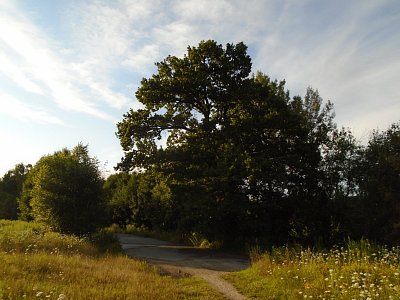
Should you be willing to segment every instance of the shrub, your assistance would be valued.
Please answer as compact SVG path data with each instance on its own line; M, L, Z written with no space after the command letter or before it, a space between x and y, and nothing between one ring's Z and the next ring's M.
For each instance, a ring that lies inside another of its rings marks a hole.
M34 220L47 225L53 230L64 233L69 233L81 235L95 231L97 227L101 226L105 217L105 210L102 197L102 179L99 172L97 160L89 157L87 147L79 144L71 151L67 149L42 157L29 174L27 181L29 184L24 185L24 201L20 201L24 206L23 210L25 214L27 209L31 209L30 213Z

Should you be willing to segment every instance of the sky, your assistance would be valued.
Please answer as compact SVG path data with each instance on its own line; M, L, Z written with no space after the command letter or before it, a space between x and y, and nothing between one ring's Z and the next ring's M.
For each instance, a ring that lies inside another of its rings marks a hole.
M200 0L87 0L0 0L0 177L18 163L33 164L42 156L66 148L72 148L79 143L88 144L91 155L99 159L102 172L109 175L124 154L115 135L116 125L130 108L136 109L141 106L134 96L142 78L148 78L157 71L154 63L163 60L167 55L183 56L188 46L196 46L202 40L212 39L221 44L244 42L252 59L254 72L261 70L273 79L284 80L291 96L304 95L308 86L318 90L324 101L330 100L335 104L336 124L350 129L359 141L366 143L372 130L386 130L390 124L400 121L400 1L396 0Z

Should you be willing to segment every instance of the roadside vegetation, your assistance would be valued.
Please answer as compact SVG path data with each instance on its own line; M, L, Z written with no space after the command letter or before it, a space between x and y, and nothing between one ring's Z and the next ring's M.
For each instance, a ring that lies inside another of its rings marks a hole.
M134 225L130 224L123 226L114 223L111 225L102 229L103 232L112 233L121 233L138 235L139 236L153 238L171 242L195 247L200 248L226 250L221 248L222 244L219 242L211 242L205 237L197 232L193 232L184 234L177 232L171 232L155 230L150 230L144 227L135 227Z
M112 236L103 233L80 238L53 232L38 224L19 221L9 221L1 220L0 225L0 299L146 299L224 299L218 293L213 290L203 281L197 278L175 278L167 276L160 276L155 268L143 262L130 259L120 253L118 243Z
M372 245L368 241L362 240L359 242L348 242L347 247L335 247L329 251L313 251L309 249L277 248L267 253L259 253L259 251L253 251L252 255L253 265L248 269L240 272L227 274L223 277L229 281L242 293L251 299L363 299L400 299L400 247L390 248Z

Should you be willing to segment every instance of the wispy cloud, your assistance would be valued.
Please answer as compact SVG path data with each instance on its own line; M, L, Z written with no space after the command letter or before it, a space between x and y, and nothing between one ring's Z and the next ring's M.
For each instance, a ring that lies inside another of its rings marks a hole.
M154 62L160 61L168 55L183 56L188 45L195 46L201 40L213 39L222 44L244 41L249 47L249 53L253 60L253 71L261 70L275 79L285 79L292 95L303 94L309 85L318 89L323 98L334 101L339 125L351 126L359 136L374 128L385 129L389 124L398 120L400 92L398 88L400 69L399 53L400 45L400 7L397 0L328 1L312 0L295 1L233 0L167 0L102 0L51 2L40 0L31 2L0 0L0 91L1 113L32 122L47 124L62 124L66 112L82 112L82 121L88 115L98 118L96 124L108 125L109 135L86 128L98 140L110 138L114 130L113 124L129 107L138 108L139 104L133 97L142 77L150 77L155 71ZM60 10L49 17L49 4ZM11 110L10 106L25 113L20 116ZM93 118L84 124L93 124Z
M395 80L399 80L400 68L396 49L400 49L400 39L398 30L400 10L395 1L339 1L322 3L314 0L273 2L257 0L245 1L199 1L195 0L166 2L150 0L146 1L119 1L111 5L106 1L96 1L79 8L82 21L80 35L81 40L87 41L88 52L104 64L91 66L108 70L116 66L130 70L134 74L151 75L153 62L161 60L169 54L176 55L184 55L187 45L196 45L200 40L212 38L222 43L243 41L249 45L253 58L254 70L262 70L274 78L287 80L287 85L293 94L303 94L308 86L318 88L323 97L332 100L336 105L339 124L349 125L355 117L377 123L385 107L378 105L381 89L393 100L387 99L388 105L399 99L400 95L396 88Z
M9 78L13 81L20 87L21 87L29 92L36 94L45 95L40 85L30 78L29 79L29 75L24 72L23 67L20 67L18 64L12 63L8 57L2 53L0 48L0 66L1 64L0 72L4 76Z
M330 99L335 103L338 124L354 127L354 119L368 131L378 124L396 122L396 117L392 114L382 122L382 116L387 112L387 108L400 99L400 93L396 86L399 79L400 69L398 49L400 48L400 32L394 29L399 27L400 7L392 1L328 2L321 6L318 1L309 1L307 5L300 5L296 2L287 1L285 6L276 17L277 22L269 31L265 38L258 43L258 50L254 61L262 70L279 79L285 78L292 93L303 94L307 86L318 88L324 99ZM385 17L379 15L386 10ZM312 5L317 5L314 11Z
M24 122L32 122L42 124L65 125L63 121L59 118L51 114L50 112L43 108L34 107L21 101L10 95L2 93L0 93L0 101L3 105L0 105L0 113L5 114L12 117Z
M164 16L160 11L163 1L142 1L133 2L129 1L116 1L112 3L105 1L98 1L86 3L74 7L70 20L73 33L73 43L75 47L80 49L79 57L83 61L91 61L92 63L85 66L90 73L95 68L103 73L103 79L112 79L108 75L114 71L122 68L134 73L145 73L158 57L160 57L160 52L156 41L154 41L151 32L153 26L156 26L158 20L163 20Z
M86 113L104 119L113 119L109 114L99 109L98 104L102 101L114 107L121 107L129 101L125 96L111 91L106 85L100 85L96 80L73 67L74 62L63 56L63 49L53 40L48 37L34 24L20 14L16 13L12 16L0 10L0 60L4 63L2 73L17 84L21 88L33 93L40 94L55 101L62 110Z

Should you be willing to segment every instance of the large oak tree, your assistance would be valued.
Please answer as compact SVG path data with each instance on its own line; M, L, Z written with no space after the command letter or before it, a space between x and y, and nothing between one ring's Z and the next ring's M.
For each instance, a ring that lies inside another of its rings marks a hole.
M186 55L182 58L171 56L156 64L159 71L149 79L143 79L135 95L145 108L129 111L118 125L118 136L125 154L118 168L127 171L144 171L160 177L160 173L171 192L168 200L171 204L167 213L173 220L165 223L173 228L185 232L199 232L211 238L224 240L233 243L235 238L239 240L263 237L275 242L290 238L306 240L318 235L324 235L330 218L320 212L327 212L327 191L321 188L324 179L322 146L330 147L329 137L336 129L333 119L332 105L328 103L324 106L317 92L309 88L304 100L299 97L290 98L284 82L273 81L261 72L251 76L251 60L243 43L227 44L225 48L214 41L203 41L196 47L189 47Z

